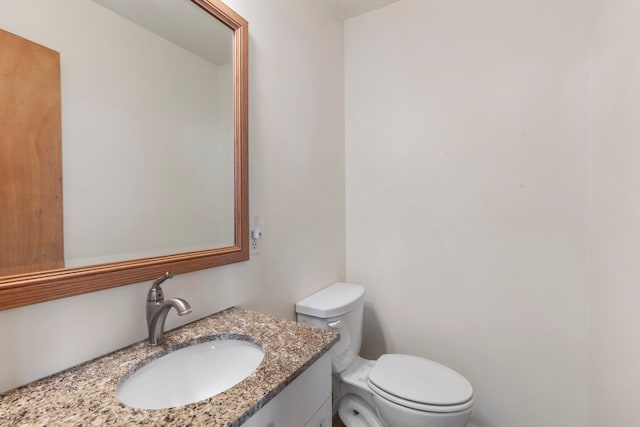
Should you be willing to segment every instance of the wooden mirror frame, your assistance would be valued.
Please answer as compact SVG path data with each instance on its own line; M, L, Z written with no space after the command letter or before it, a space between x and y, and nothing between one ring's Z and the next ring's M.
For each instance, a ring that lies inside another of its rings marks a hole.
M168 271L178 274L249 260L248 189L248 22L219 0L190 0L234 31L233 42L234 144L235 221L235 245L229 247L134 260L76 268L52 270L34 273L0 277L0 310L9 309L121 286L155 279Z

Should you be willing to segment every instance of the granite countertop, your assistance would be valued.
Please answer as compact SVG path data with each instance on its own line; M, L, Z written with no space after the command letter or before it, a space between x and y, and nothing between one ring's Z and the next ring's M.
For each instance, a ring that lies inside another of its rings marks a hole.
M338 339L338 334L240 308L234 307L165 333L165 341L161 346L150 347L143 341L19 388L0 394L0 425L48 425L184 425L239 426L274 397L328 350ZM120 381L145 364L171 351L194 344L217 338L241 338L250 340L262 346L266 355L256 371L231 389L202 401L170 409L150 410L131 408L119 401L116 392Z

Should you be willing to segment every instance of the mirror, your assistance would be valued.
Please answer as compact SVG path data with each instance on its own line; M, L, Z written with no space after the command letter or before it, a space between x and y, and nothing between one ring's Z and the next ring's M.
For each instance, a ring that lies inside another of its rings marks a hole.
M11 0L0 3L0 28L60 52L61 81L64 268L0 276L0 310L153 279L168 270L176 274L248 260L247 139L247 53L248 23L219 0L89 0L81 2L70 0L26 2Z

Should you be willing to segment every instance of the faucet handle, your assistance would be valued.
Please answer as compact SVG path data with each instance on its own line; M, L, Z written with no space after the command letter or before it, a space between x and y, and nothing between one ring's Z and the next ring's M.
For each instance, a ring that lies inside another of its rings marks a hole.
M147 302L155 304L164 302L164 297L163 292L160 286L163 282L173 277L173 275L171 272L167 271L164 275L154 281L148 293L147 298Z
M170 271L166 271L164 275L154 281L152 287L156 287L168 279L172 278L174 276L173 275Z

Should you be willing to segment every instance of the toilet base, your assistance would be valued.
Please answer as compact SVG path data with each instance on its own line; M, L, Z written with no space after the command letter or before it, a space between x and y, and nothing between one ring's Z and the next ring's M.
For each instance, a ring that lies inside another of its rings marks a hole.
M462 427L467 426L472 414L471 408L457 413L431 413L427 414L397 405L388 406L381 404L379 413L364 399L354 394L347 394L340 400L338 408L338 415L346 427ZM378 396L373 396L374 402Z
M343 397L339 403L338 414L341 420L346 427L385 427L380 420L372 407L363 399L353 394L348 394Z

